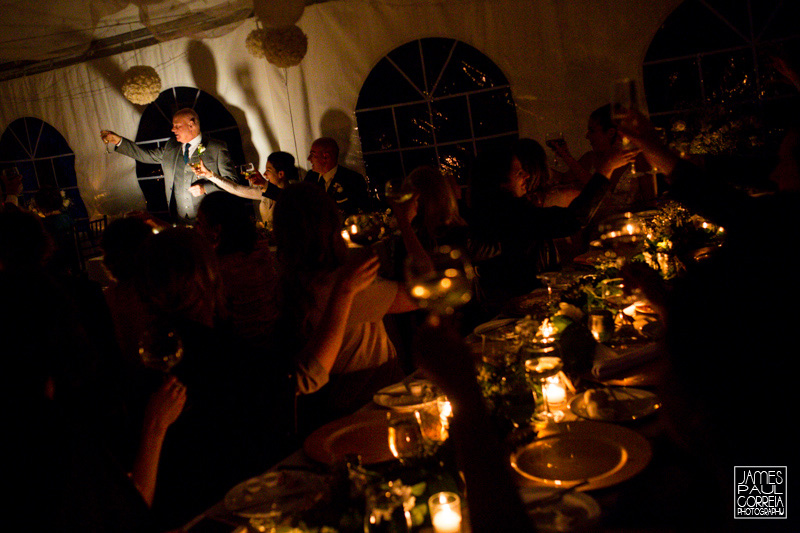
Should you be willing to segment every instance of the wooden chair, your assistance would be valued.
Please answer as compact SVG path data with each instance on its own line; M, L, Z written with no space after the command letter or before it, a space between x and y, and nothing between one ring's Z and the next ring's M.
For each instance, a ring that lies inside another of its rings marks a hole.
M89 259L102 255L102 250L100 244L102 235L105 230L107 223L107 216L95 220L81 219L76 220L74 227L75 244L77 252L81 272L86 272L86 264Z

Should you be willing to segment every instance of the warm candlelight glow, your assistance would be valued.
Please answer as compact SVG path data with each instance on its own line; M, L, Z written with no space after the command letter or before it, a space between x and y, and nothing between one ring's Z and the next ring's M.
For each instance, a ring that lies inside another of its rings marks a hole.
M547 378L546 382L543 388L543 392L546 397L548 402L552 405L557 405L565 402L567 397L567 392L558 375Z
M556 327L552 323L549 319L545 319L542 323L539 329L539 334L543 339L547 341L551 341L557 331Z
M430 291L422 285L415 285L411 290L411 294L415 297L421 299L427 299L430 295Z
M448 492L442 492L432 495L428 503L431 520L435 533L459 533L461 530L461 519L460 499L457 494Z

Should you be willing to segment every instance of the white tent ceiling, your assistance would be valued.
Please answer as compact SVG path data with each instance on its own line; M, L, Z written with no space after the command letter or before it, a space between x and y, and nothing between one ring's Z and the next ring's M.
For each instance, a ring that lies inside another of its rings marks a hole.
M587 147L583 138L587 113L608 100L610 81L625 76L640 78L642 60L654 33L680 0L336 0L308 4L298 24L309 37L308 54L299 66L281 70L246 53L243 40L256 24L253 16L218 27L192 25L192 37L162 38L179 35L185 22L212 13L223 16L249 9L249 2L213 0L140 0L136 2L58 0L39 10L33 2L8 1L0 7L3 35L0 39L0 61L56 60L85 53L86 36L67 31L61 38L56 30L73 25L91 31L91 40L120 38L120 52L106 57L87 57L82 62L0 81L0 132L18 117L38 117L61 131L74 152L82 197L91 214L115 214L144 206L130 159L104 153L98 138L99 129L108 128L134 138L143 107L129 103L120 95L121 74L135 63L153 66L161 76L163 89L180 86L199 87L233 109L252 151L245 154L258 165L272 150L289 150L302 164L312 139L322 134L332 135L350 147L345 159L352 166L361 167L360 147L353 113L360 88L372 68L384 55L403 43L426 37L446 37L467 42L492 59L508 77L517 107L520 135L543 139L546 131L563 130L577 153ZM125 34L155 39L155 44L134 50L124 48ZM162 24L153 32L143 18ZM171 21L172 35L167 33L166 21Z

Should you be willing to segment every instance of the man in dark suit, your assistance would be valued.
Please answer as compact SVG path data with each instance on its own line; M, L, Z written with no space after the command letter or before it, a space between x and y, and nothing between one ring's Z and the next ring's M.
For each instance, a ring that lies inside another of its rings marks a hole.
M306 174L304 181L319 183L336 202L340 211L346 216L362 211L370 211L370 201L367 185L364 177L359 173L338 164L339 148L335 140L327 137L316 139L312 144L308 160L311 164L311 170Z
M201 133L199 117L193 109L185 108L174 113L172 132L176 135L163 146L145 149L111 131L101 130L101 139L107 144L113 144L117 152L142 162L152 164L160 164L163 170L166 198L172 217L185 221L192 221L196 216L198 207L204 195L221 189L206 180L197 180L197 172L194 167L200 167L199 163L219 177L237 183L244 184L244 180L238 176L225 143L206 137Z

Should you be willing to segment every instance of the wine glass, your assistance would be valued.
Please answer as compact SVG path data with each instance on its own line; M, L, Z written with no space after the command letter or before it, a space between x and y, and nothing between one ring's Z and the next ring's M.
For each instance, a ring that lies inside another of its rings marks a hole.
M537 277L547 289L547 301L548 307L552 306L553 302L554 291L562 290L568 287L569 283L568 279L559 272L552 271L554 272L546 272L538 274Z
M611 120L618 123L627 117L627 114L631 111L641 112L641 107L639 99L636 80L629 78L623 78L612 82L611 111ZM619 134L618 145L622 150L629 151L634 149L630 140L626 136ZM635 163L631 162L629 172L626 178L630 179L637 177L645 173L637 172Z
M344 226L344 230L348 235L350 241L355 244L361 246L368 246L375 243L383 237L386 231L383 221L378 215L370 213L362 213L349 216L345 221Z
M604 219L598 224L599 240L600 245L614 249L622 261L636 254L645 238L646 234L645 224L641 217L631 212L625 212L620 214L612 215Z
M403 178L393 178L386 181L384 189L384 195L387 202L398 204L404 203L410 201L414 196L415 192L413 187L408 181Z
M239 172L243 177L249 181L250 175L255 171L255 167L253 163L246 163L238 167Z
M639 101L636 80L629 78L624 78L613 81L612 85L611 108L611 119L617 123L626 117L628 112L633 111L641 112Z
M410 460L419 458L423 456L425 449L421 423L421 416L419 411L399 411L391 410L387 412L388 434L388 440L389 448L393 456L398 459L402 463L406 463Z
M636 302L640 298L636 291L628 288L623 278L612 278L600 281L600 293L603 300L614 313L614 324L625 325L626 319L623 310ZM618 331L616 327L612 339L617 340L621 340Z
M420 307L428 309L435 315L449 315L454 313L455 309L469 302L473 295L473 284L474 272L471 264L462 250L445 245L436 248L430 252L430 262L409 257L406 262L405 269L407 286L412 297L419 303Z
M164 323L156 323L144 331L139 340L139 354L145 366L168 374L177 363L182 359L184 350L182 339L175 329Z
M553 159L550 164L551 168L562 173L566 171L565 165L562 160L558 157L556 149L566 145L563 132L550 132L546 134L545 140L545 144L554 151Z

